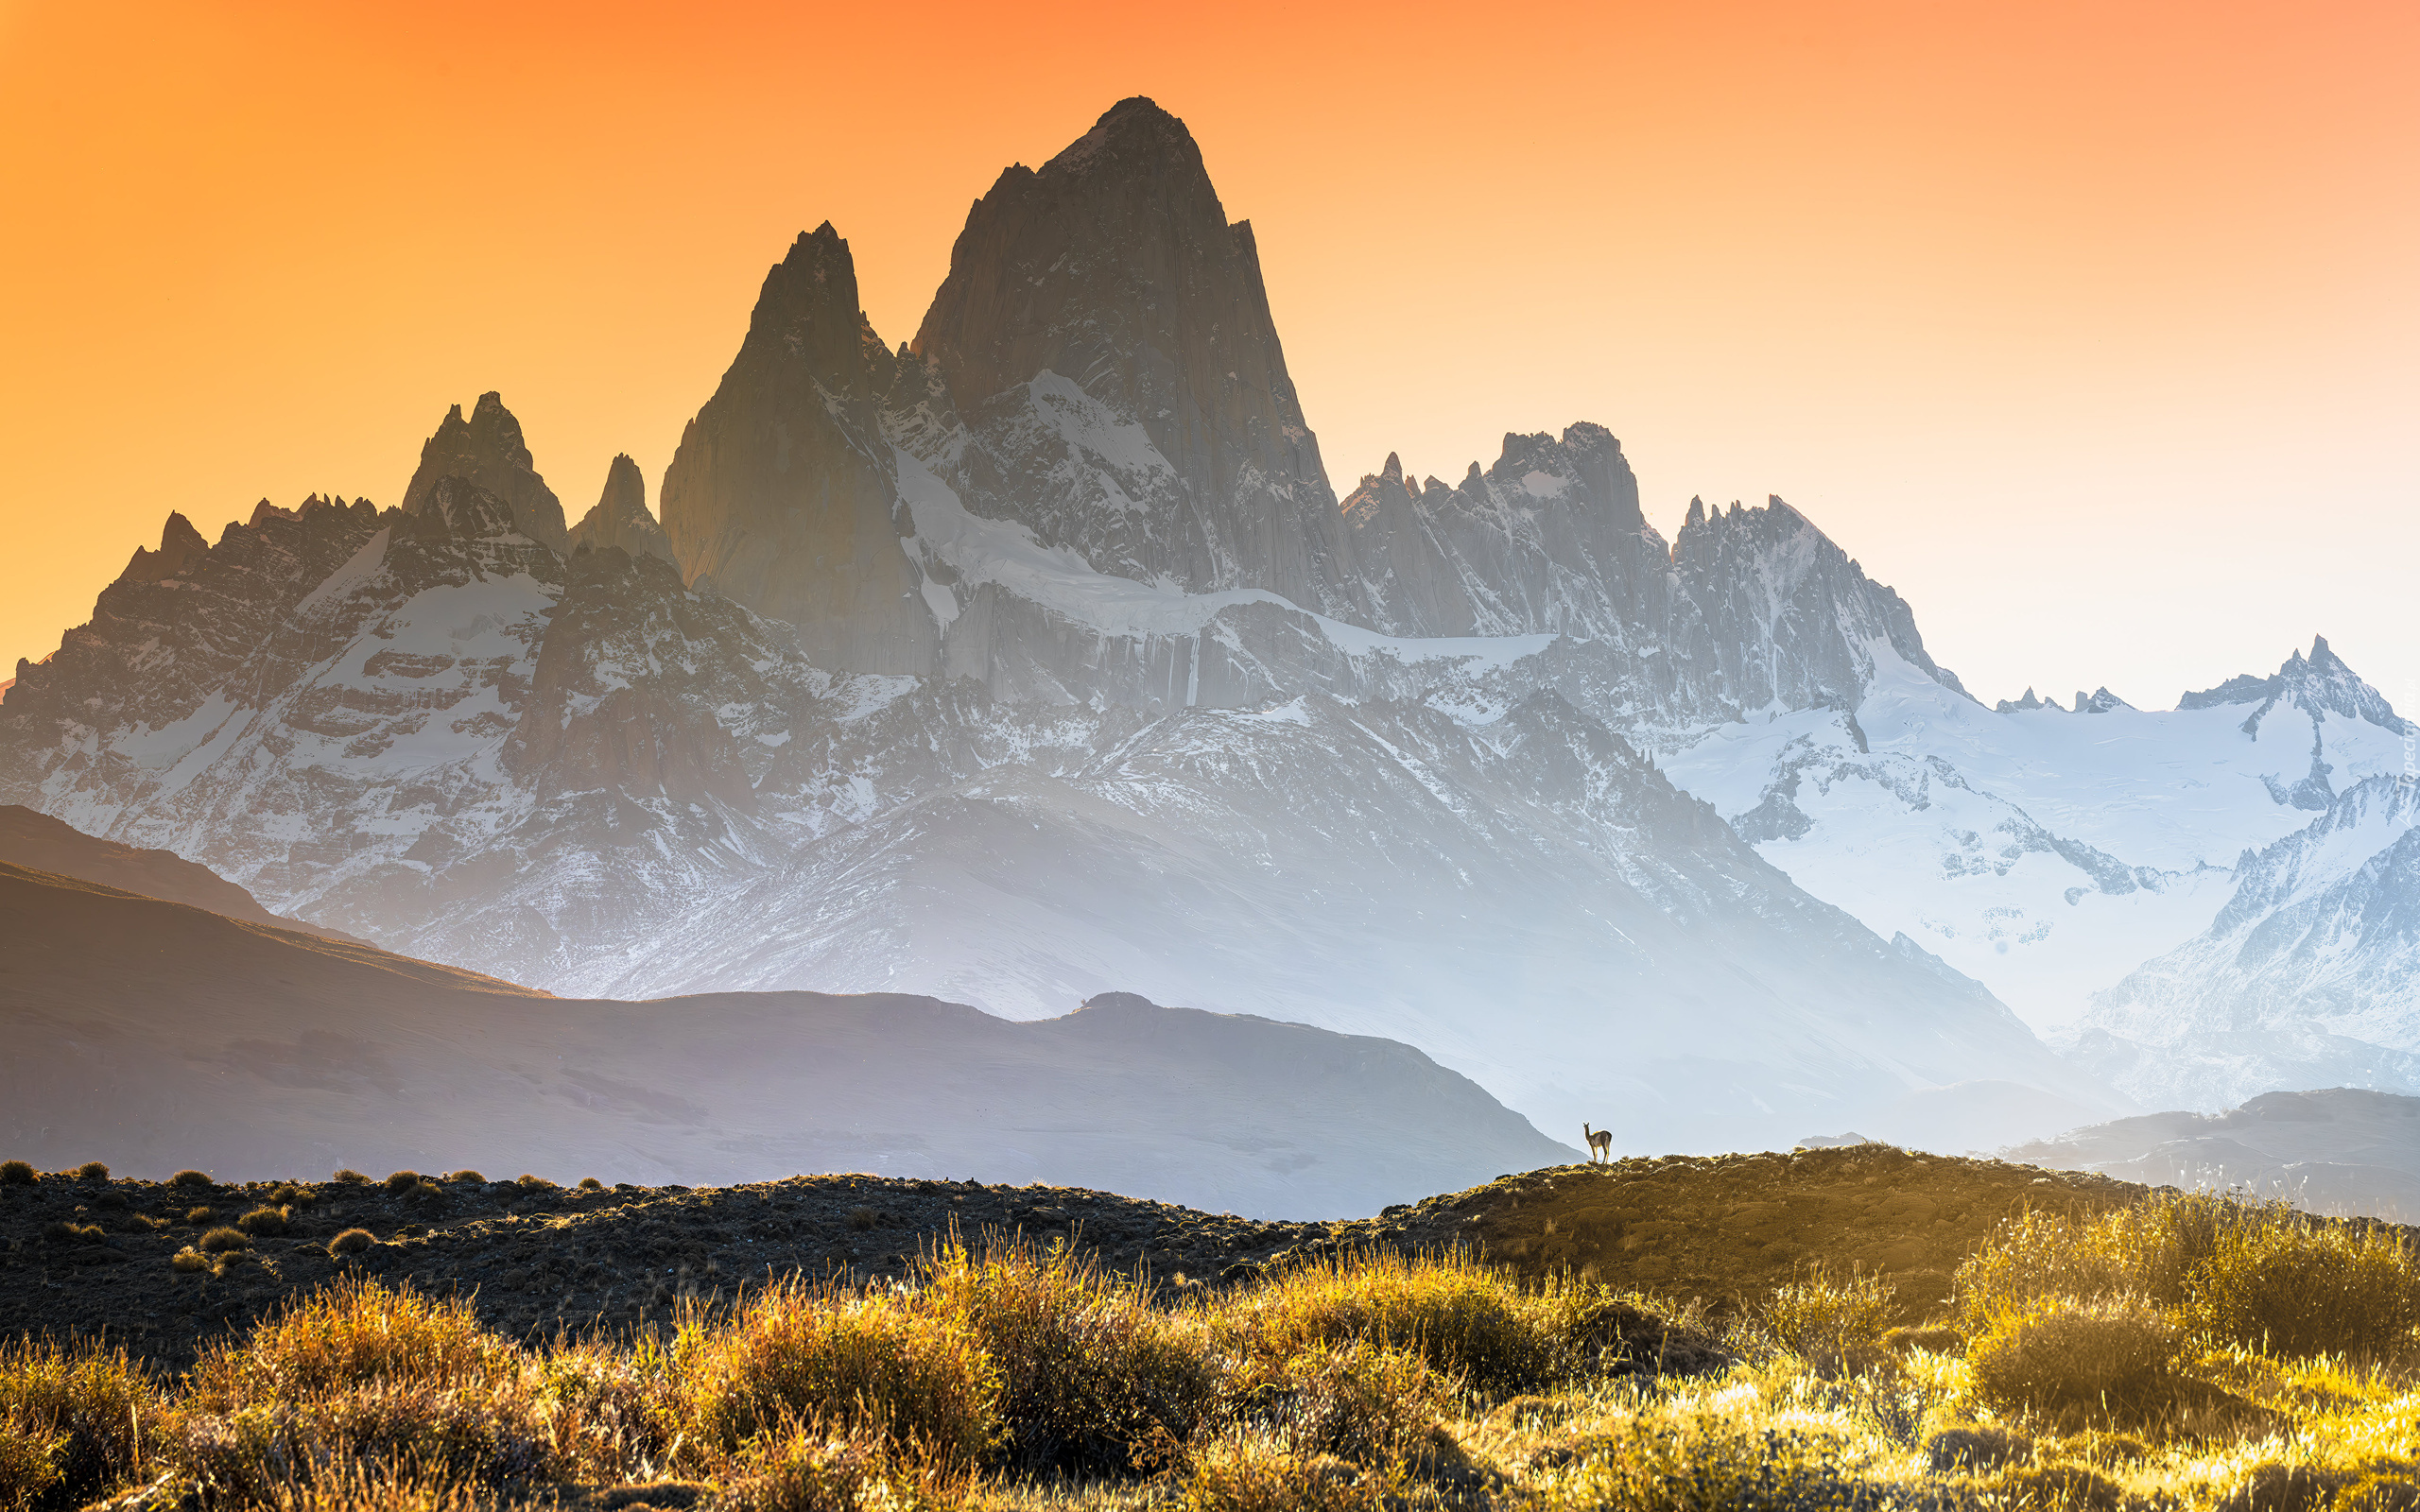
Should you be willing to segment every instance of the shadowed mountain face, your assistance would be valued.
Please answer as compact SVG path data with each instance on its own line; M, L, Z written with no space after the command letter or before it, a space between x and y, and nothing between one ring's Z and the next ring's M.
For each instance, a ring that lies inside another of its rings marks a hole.
M2052 1167L2096 1171L2152 1185L2246 1189L2263 1197L2280 1196L2308 1211L2337 1215L2369 1215L2408 1223L2420 1214L2420 1097L2349 1088L2266 1094L2218 1113L2165 1112L2092 1125L2007 1151L2007 1158Z
M406 513L424 510L441 480L451 476L475 484L507 502L515 527L559 553L566 548L565 514L559 499L538 472L518 420L504 406L497 391L480 395L467 421L457 404L424 446L421 460L401 503Z
M12 923L0 1000L0 1142L41 1164L96 1158L128 1174L158 1176L192 1164L229 1179L322 1166L584 1170L609 1179L731 1182L817 1169L1150 1191L1201 1207L1272 1217L1366 1213L1399 1198L1571 1156L1471 1083L1402 1044L1250 1018L1160 1007L1130 994L1105 993L1064 1017L1018 1024L958 1005L909 995L713 994L641 1004L558 999L469 973L0 863L0 910Z

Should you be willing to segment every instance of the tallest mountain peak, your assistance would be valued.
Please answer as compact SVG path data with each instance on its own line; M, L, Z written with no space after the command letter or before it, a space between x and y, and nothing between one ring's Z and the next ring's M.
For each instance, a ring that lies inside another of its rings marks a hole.
M1182 121L1147 97L1136 95L1120 101L1098 118L1093 129L1044 164L1044 175L1086 175L1108 167L1152 172L1178 163L1207 180L1198 146Z

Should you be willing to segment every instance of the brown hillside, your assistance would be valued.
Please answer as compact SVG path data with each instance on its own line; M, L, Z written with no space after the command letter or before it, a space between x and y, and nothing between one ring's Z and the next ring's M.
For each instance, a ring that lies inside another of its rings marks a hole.
M354 936L270 913L242 887L206 868L164 850L142 849L88 835L62 821L21 805L0 805L0 862L101 885L123 891L200 908L239 919L342 939Z
M491 978L0 864L0 913L10 926L0 971L0 1149L47 1169L99 1159L124 1173L161 1177L191 1165L229 1178L302 1171L479 1168L620 1181L739 1183L801 1171L854 1171L1147 1192L1201 1208L1289 1216L1374 1211L1392 1198L1554 1160L1564 1151L1468 1080L1402 1044L1247 1017L1164 1007L1114 992L1059 1019L1015 1023L963 1005L911 995L722 994L637 1003L556 999Z

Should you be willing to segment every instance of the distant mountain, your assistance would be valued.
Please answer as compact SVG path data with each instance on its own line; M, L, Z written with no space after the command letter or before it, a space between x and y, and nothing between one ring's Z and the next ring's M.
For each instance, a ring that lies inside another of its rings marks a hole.
M1408 1040L1551 1128L1611 1126L1626 1150L1780 1144L1815 1126L1965 1149L2091 1122L2157 1091L2122 1055L2054 1056L2017 1018L2071 1033L2096 996L2210 930L2224 905L2274 916L2245 864L2399 766L2408 727L2326 648L2152 713L2106 691L1986 711L1927 651L1910 606L1789 504L1691 507L1671 541L1649 524L1621 443L1599 424L1513 434L1452 485L1387 461L1340 499L1276 335L1251 226L1230 220L1181 121L1137 98L1037 169L1010 168L974 206L914 340L890 346L865 318L849 245L830 224L799 236L766 275L733 362L683 434L649 518L636 467L617 459L598 506L569 532L519 422L493 393L439 426L399 511L314 498L293 512L263 506L211 545L178 516L0 707L0 799L210 865L268 902L409 953L567 992L624 997L745 988L926 992L1034 1018L1110 988ZM2276 1025L2403 1054L2393 977L2378 1002ZM2093 1033L2142 1045L2216 1042L2181 1006ZM2277 1054L2195 1094L2237 1097L2324 1064ZM2377 962L2406 885L2389 867L2376 888Z
M1503 1172L1573 1158L1473 1084L1402 1044L1245 1017L1160 1007L1129 993L1100 994L1072 1014L1018 1024L958 1005L907 995L716 994L645 1004L565 1001L474 974L0 863L0 906L11 932L0 967L0 1143L41 1164L94 1159L155 1178L190 1164L232 1180L325 1166L576 1170L612 1179L752 1180L805 1170L877 1169L890 1174L1095 1186L1257 1215L1369 1213L1411 1193L1468 1187Z
M2152 1185L2247 1191L2261 1197L2281 1196L2308 1211L2342 1215L2370 1215L2408 1223L2420 1216L2420 1097L2348 1088L2268 1094L2218 1113L2168 1112L2104 1123L2008 1150L2007 1159L2057 1168L2089 1170Z

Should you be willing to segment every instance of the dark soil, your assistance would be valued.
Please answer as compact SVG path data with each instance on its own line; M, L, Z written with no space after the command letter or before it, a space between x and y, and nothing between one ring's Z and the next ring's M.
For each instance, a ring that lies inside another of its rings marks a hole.
M1558 1270L1676 1299L1701 1297L1720 1311L1761 1295L1813 1262L1881 1272L1895 1280L1910 1321L1945 1302L1954 1266L2005 1218L2029 1206L2100 1211L2141 1196L2146 1189L2091 1176L1865 1146L1794 1153L1647 1160L1541 1169L1351 1222L1264 1223L1089 1191L827 1175L721 1189L625 1187L594 1192L464 1179L397 1196L381 1184L300 1183L196 1189L48 1175L32 1185L0 1185L0 1338L31 1332L108 1337L170 1369L188 1366L201 1341L266 1315L288 1297L352 1271L471 1298L488 1326L523 1338L663 1322L683 1297L728 1300L769 1278L798 1273L860 1282L906 1276L917 1255L958 1230L972 1244L1009 1234L1088 1249L1108 1268L1182 1286L1236 1282L1293 1259L1373 1246L1422 1249L1465 1245L1529 1276ZM287 1233L254 1238L250 1257L218 1275L175 1271L171 1256L263 1204L291 1208ZM356 1227L378 1241L356 1255L330 1256L328 1240Z

